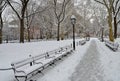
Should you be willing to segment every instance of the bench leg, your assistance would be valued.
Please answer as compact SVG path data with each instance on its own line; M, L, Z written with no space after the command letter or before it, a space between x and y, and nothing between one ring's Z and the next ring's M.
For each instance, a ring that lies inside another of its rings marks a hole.
M27 81L27 75L25 78L25 81Z
M66 54L62 57L66 57L67 56L67 52Z
M56 66L55 62L51 63Z
M45 74L40 70L37 72L40 73L43 75Z
M18 80L17 76L15 76L16 80L19 81L19 78Z
M15 75L16 80L19 81L18 77L16 76ZM27 81L27 76L25 76L25 81Z
M60 57L59 60L62 60Z
M56 66L55 62L53 62L49 65L52 66L54 67L55 65ZM53 66L53 65L54 65L54 66Z

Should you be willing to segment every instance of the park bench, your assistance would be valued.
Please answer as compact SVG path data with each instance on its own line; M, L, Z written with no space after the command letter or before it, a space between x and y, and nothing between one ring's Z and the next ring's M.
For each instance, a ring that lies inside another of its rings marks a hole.
M76 41L76 46L83 45L86 43L86 40L81 40L77 42Z
M15 78L19 81L19 78L21 78L25 80L26 81L29 77L35 75L33 74L39 73L47 67L49 66L58 60L71 53L73 50L70 44L69 46L67 46L57 49L54 50L46 53L34 56L29 55L31 56L30 57L22 60L11 63L11 65L13 69L15 77Z
M117 43L106 40L105 43L105 45L114 51L117 51L119 46L119 44Z
M80 43L80 45L84 45L86 42L86 40L81 40Z

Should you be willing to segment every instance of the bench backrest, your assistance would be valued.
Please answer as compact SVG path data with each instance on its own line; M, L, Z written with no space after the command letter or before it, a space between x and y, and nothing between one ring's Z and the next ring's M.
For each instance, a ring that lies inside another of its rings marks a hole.
M37 55L33 57L32 57L34 61L44 58L46 55L46 53L42 53L44 54Z
M29 58L18 61L11 63L11 66L14 68L18 68L25 65L30 64L30 62L33 62L39 59L41 59L45 57L45 54L40 54L42 55L37 55L33 57L29 57Z
M119 44L114 42L109 41L105 41L105 44L115 48L118 48L119 46Z
M56 52L59 52L66 51L72 48L71 45L69 45L64 47L63 47L49 52L38 55L34 56L35 57L30 57L26 59L21 60L16 62L11 63L11 66L14 68L18 68L28 64L30 64L30 62L34 62L35 61L46 57L46 55L55 55Z
M86 43L86 40L82 40L80 41L81 45L82 45Z
M28 59L24 59L16 62L11 63L11 66L14 68L18 68L27 64L33 61L33 59L31 58L26 58Z

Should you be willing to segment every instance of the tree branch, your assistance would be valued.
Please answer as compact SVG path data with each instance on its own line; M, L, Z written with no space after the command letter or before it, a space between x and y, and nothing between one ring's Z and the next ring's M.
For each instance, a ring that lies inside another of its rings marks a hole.
M64 20L65 16L66 9L65 11L67 4L68 4L70 0L68 0L65 4L63 9L63 13L62 16L63 14L61 21L60 19L60 23Z
M106 6L106 7L109 11L109 8L105 0L103 0L103 2L97 0L93 0L95 1L105 6Z
M120 0L117 0L115 6L115 10L117 10L117 7Z
M115 11L114 2L116 0L113 0L112 8L113 12L114 16L115 15Z
M1 8L1 13L4 11L7 5L6 1Z
M58 18L57 9L56 11L57 7L57 0L54 0L54 12L58 21L59 21L59 16Z
M115 15L116 17L120 11L120 5Z
M49 7L46 7L46 8L40 11L36 11L31 14L29 14L29 15L24 18L26 18L39 13L43 12Z
M21 19L20 15L18 13L12 5L9 0L6 0L9 5L16 14L17 15L19 19Z
M106 1L104 0L103 1L107 9L110 10L110 9Z
M24 14L27 7L27 5L29 1L30 0L23 0L24 3L22 4L23 6L21 12L23 18L24 18Z
M120 19L117 23L117 26L120 22Z
M103 5L104 5L106 4L97 0L94 0L94 1L99 3Z
M63 13L64 9L65 0L63 0L62 9L62 10L58 16L60 18Z

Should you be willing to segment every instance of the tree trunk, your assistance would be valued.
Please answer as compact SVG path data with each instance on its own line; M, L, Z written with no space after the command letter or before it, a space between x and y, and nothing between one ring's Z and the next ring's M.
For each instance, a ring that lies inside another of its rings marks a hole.
M62 30L61 36L61 40L64 40L64 34Z
M57 41L61 40L58 38L60 38L59 34L60 30L60 23L58 23L58 27L57 34Z
M109 30L109 40L113 42L114 42L113 30L112 27L112 14L110 12L108 18Z
M50 34L50 40L53 36L52 35L53 30L52 32L52 27L51 25Z
M20 43L24 43L24 19L20 19Z
M2 44L2 29L0 29L0 44Z
M40 39L43 39L43 33L41 28L40 31Z
M27 29L28 35L28 42L30 42L30 32L29 28Z
M117 36L117 26L116 17L114 17L114 37L116 40Z
M104 29L102 27L102 33L101 37L102 39L102 43L104 41L103 36Z
M2 31L3 25L2 14L0 14L0 44L2 44Z

